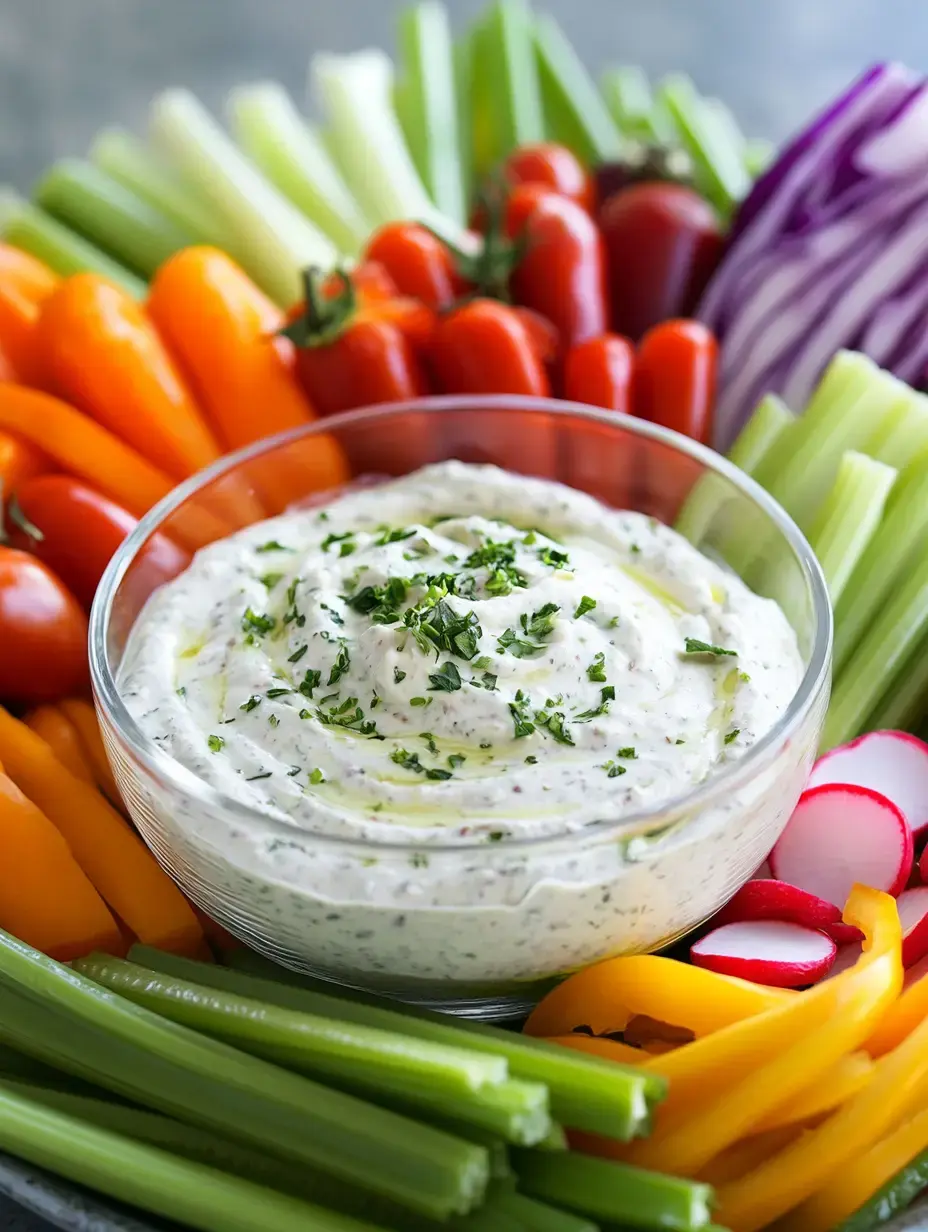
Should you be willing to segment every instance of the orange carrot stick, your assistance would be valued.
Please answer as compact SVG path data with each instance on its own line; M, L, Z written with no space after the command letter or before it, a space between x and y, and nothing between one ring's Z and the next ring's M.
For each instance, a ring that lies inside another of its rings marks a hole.
M70 851L62 835L37 806L29 800L8 776L0 773L0 927L59 961L68 961L97 949L116 954L126 952L116 921Z
M197 950L203 943L203 934L189 904L131 828L97 790L74 776L59 762L47 744L28 727L0 707L0 757L9 776L45 814L62 835L97 891L142 942L183 953Z
M89 703L80 698L62 699L59 704L60 710L76 731L87 761L92 769L93 780L110 802L120 811L124 811L125 807L107 757L95 711Z
M0 486L2 490L0 499L6 498L15 493L19 486L27 480L34 478L53 469L53 464L46 454L31 442L8 432L0 431Z
M60 763L72 774L83 781L91 784L95 783L94 774L89 764L76 728L59 708L52 704L43 704L28 712L24 717L25 724L47 743Z
M317 418L292 371L292 345L275 336L285 317L226 254L206 246L181 250L161 266L150 287L148 311L188 377L220 441L226 449L236 449L280 432L304 426ZM344 455L334 438L320 436L293 453L292 465L276 464L275 491L279 506L346 481L347 471Z
M64 280L43 304L37 331L37 355L52 389L102 424L175 479L184 478L219 458L220 450L144 309L130 295L99 275L83 272Z
M24 251L10 244L0 242L0 286L15 283L26 293L38 302L54 290L61 278L39 259Z

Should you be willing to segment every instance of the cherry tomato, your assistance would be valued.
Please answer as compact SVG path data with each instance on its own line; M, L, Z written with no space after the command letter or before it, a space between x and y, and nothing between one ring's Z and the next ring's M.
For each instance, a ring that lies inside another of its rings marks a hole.
M629 412L634 358L634 348L628 340L616 334L606 334L576 345L567 353L564 366L564 397L569 400L586 403L625 413Z
M699 322L688 320L670 320L655 327L642 338L636 357L633 379L633 407L636 415L688 436L705 444L710 444L715 399L718 346L713 334Z
M65 582L76 599L88 610L102 575L112 556L125 538L137 526L137 519L123 508L70 476L53 474L27 480L17 490L15 503L7 513L7 536L11 546L29 552L40 560ZM155 534L145 544L140 554L140 564L150 570L153 583L173 578L189 563L190 555L162 534Z
M550 386L543 362L538 351L538 342L514 308L491 299L474 299L444 317L438 324L431 345L432 369L440 389L446 393L550 395Z
M361 262L351 270L350 278L360 300L365 303L379 302L393 298L400 294L399 289L384 265L378 261L366 260ZM339 276L332 274L323 283L323 295L328 298L336 297L342 292L342 281Z
M520 147L511 153L504 164L504 175L507 181L513 185L527 183L542 185L576 202L589 212L593 208L593 180L575 155L565 146L550 141Z
M390 275L400 294L418 299L435 311L447 310L464 290L463 280L457 276L454 253L444 243L422 225L406 222L394 222L381 227L370 239L365 254L366 260L378 262Z
M509 237L524 248L509 280L514 302L538 311L554 324L566 348L604 333L608 329L605 272L605 254L599 230L587 211L575 202L536 184L525 184L515 188L508 198L506 209L506 230Z
M0 547L0 637L5 648L0 657L0 697L3 701L30 704L46 702L84 691L88 685L87 620L79 605L57 576L42 563L27 553L9 547Z
M648 329L662 321L691 314L722 254L723 238L714 211L698 194L683 185L653 182L634 185L607 199L600 212L600 225L606 249L612 329L637 341Z

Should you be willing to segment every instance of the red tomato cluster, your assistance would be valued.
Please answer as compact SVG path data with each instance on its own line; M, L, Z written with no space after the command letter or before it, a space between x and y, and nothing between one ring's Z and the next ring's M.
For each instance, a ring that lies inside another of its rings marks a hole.
M712 208L687 187L662 181L634 184L597 203L593 179L566 147L547 144L516 150L473 214L473 244L463 251L414 221L389 224L372 236L360 266L349 276L325 280L308 273L305 299L291 314L286 333L296 345L296 368L307 393L322 415L434 393L554 395L634 414L707 442L710 438L717 354L716 340L701 323L688 319L720 255L722 239Z

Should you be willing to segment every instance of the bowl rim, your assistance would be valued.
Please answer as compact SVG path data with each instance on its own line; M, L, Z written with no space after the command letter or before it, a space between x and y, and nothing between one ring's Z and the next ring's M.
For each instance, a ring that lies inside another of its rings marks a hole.
M704 811L766 769L789 740L829 680L833 634L833 615L825 577L810 544L791 517L757 482L716 451L674 431L629 415L564 400L518 395L442 395L374 405L315 420L309 424L271 436L226 455L178 485L145 514L111 559L96 590L89 621L89 650L91 681L96 705L146 771L163 784L231 820L247 825L277 826L319 844L343 847L406 850L427 843L430 853L461 852L487 846L483 836L464 837L454 842L428 842L425 831L414 838L396 836L396 827L384 827L386 834L375 838L318 833L252 807L218 790L163 750L143 732L124 703L108 660L107 644L114 597L138 551L180 505L221 476L281 446L346 426L371 424L410 412L434 414L463 410L541 412L562 418L566 424L582 419L611 426L660 443L703 464L709 473L720 475L765 513L793 550L811 594L814 628L807 666L794 696L773 727L744 754L695 789L617 818L597 820L584 827L582 835L628 838L662 831L681 814ZM577 832L562 835L526 837L508 836L493 844L493 851L577 843Z

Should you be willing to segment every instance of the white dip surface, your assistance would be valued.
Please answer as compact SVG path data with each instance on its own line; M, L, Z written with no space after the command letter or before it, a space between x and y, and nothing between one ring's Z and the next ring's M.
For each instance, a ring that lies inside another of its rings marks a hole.
M559 838L685 795L747 750L773 726L796 692L804 670L793 632L781 611L663 525L638 513L615 511L568 487L483 466L446 462L376 487L351 491L325 508L294 512L249 528L200 552L189 569L150 598L132 633L119 676L124 700L141 727L162 749L215 788L266 816L268 824L221 833L214 819L186 817L177 823L187 843L205 842L229 859L229 895L262 896L255 909L286 949L311 953L319 965L428 979L518 978L539 973L525 958L525 905L531 898L531 928L565 933L540 963L550 972L588 958L590 874L601 903L604 869L583 872L584 887L559 885L557 922L543 918L551 865L514 840ZM595 924L597 953L609 952L611 906ZM314 843L312 835L355 839L372 846ZM400 912L404 923L385 940L381 929ZM404 931L419 910L422 939ZM466 864L480 847L494 848L488 860ZM429 846L465 848L429 857ZM636 911L660 910L653 894ZM563 856L552 864L574 881ZM519 959L505 945L519 934Z

